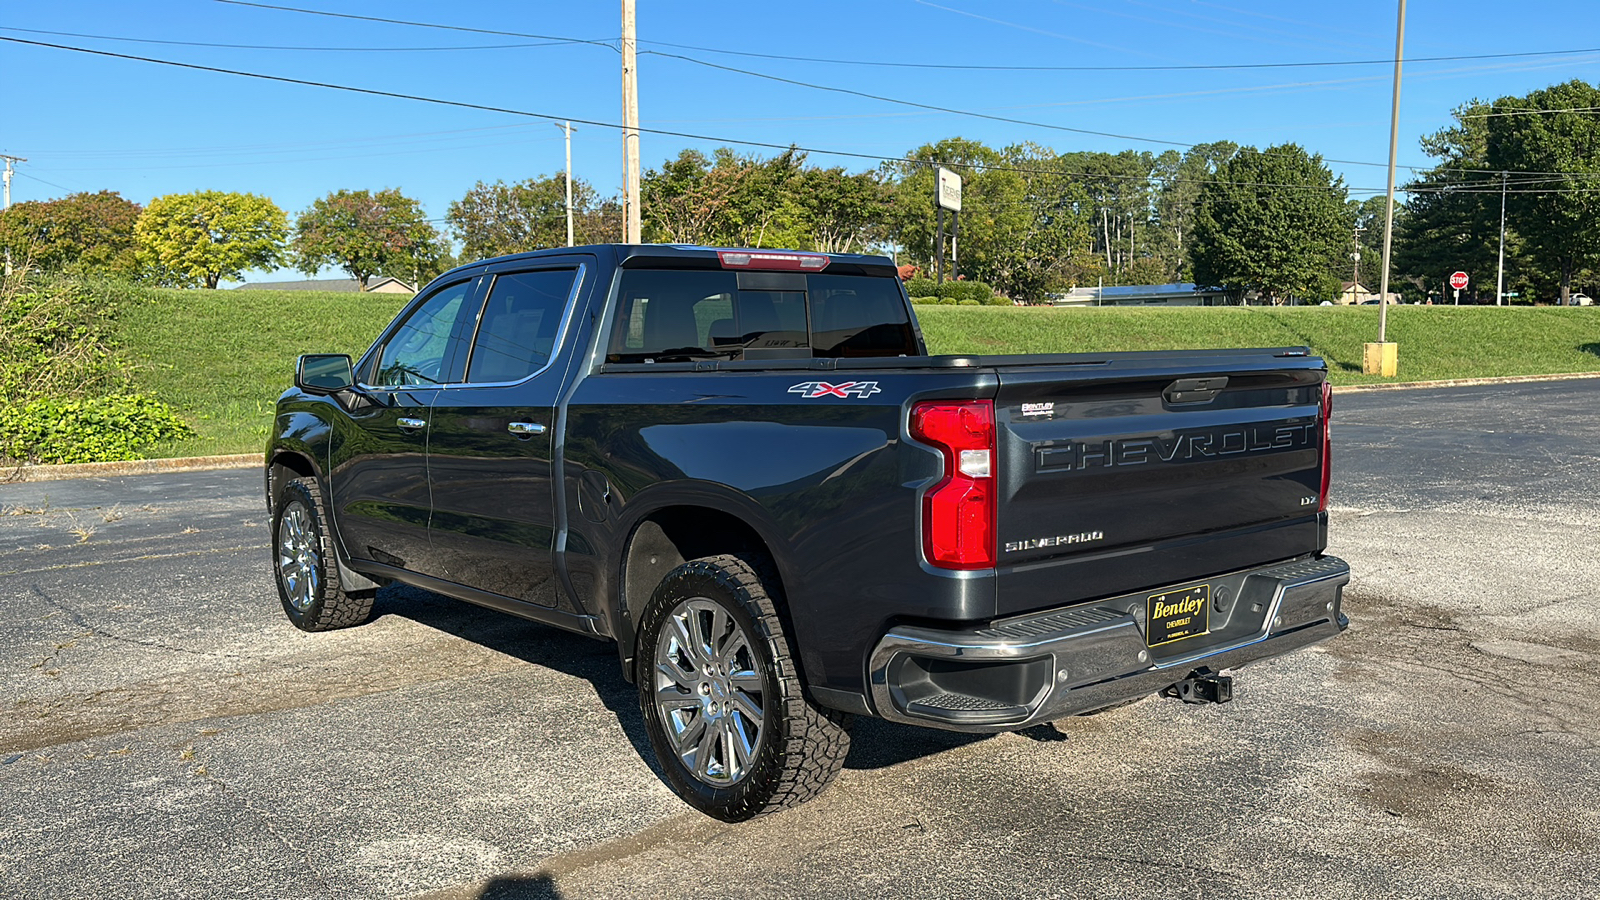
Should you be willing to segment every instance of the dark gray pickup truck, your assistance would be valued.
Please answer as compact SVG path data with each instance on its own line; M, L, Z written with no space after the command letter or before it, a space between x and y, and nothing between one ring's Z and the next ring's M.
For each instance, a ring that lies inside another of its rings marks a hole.
M846 755L851 714L974 733L1014 730L1160 693L1199 703L1231 697L1229 670L1338 635L1348 623L1339 606L1349 567L1325 554L1329 463L1327 367L1303 348L1017 356L929 356L893 265L882 257L607 244L490 259L451 271L420 292L361 358L305 355L278 406L265 464L282 606L296 625L311 632L365 622L379 586L395 580L616 643L667 780L688 803L723 820L738 821L814 797L835 777Z

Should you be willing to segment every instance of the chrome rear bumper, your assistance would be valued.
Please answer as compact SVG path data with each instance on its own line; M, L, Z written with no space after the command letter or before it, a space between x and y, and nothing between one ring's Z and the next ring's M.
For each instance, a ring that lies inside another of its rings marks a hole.
M871 696L877 715L893 721L967 732L1007 731L1106 707L1161 690L1184 679L1200 665L1219 671L1270 658L1337 636L1349 625L1339 606L1351 571L1342 559L1322 557L1237 572L1205 580L1213 595L1209 633L1158 647L1148 647L1144 633L1144 605L1150 591L1007 619L963 631L901 625L886 632L868 660Z

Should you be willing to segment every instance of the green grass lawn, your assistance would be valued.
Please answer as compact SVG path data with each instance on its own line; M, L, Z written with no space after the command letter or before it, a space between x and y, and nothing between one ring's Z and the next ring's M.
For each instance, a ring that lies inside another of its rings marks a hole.
M1327 359L1335 385L1600 371L1600 308L1396 306L1389 308L1387 339L1398 344L1399 375L1391 380L1362 374L1363 343L1378 340L1377 307L1250 307L1139 309L1091 308L1034 308L919 306L917 310L930 348L939 353L995 354L1280 346L1306 346Z
M1600 371L1600 308L1390 307L1387 335L1399 345L1399 378L1389 380L1361 374L1363 342L1377 340L1377 307L1107 309L920 306L916 309L929 345L934 353L1000 354L1305 345L1328 360L1335 384L1347 384ZM137 365L140 384L171 404L200 435L155 449L151 456L187 456L260 451L264 446L274 401L292 379L294 358L304 352L345 352L358 356L405 302L406 296L296 292L151 290L145 302L130 305L120 314L120 343Z
M193 426L198 436L152 449L150 457L171 457L263 451L276 397L292 383L295 358L302 352L362 353L410 295L321 293L296 291L150 290L144 303L130 304L119 314L120 344L135 363L138 383L172 406Z

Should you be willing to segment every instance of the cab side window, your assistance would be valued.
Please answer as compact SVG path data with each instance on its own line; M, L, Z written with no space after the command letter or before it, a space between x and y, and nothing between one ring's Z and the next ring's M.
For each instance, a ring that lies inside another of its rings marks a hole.
M503 273L495 276L484 307L471 353L466 380L471 383L503 383L519 381L544 368L552 355L576 276L574 269L552 269L517 273Z
M393 331L386 342L374 371L373 386L425 386L450 381L453 360L458 356L460 341L458 325L463 306L476 280L469 279L442 288L413 310L400 327Z

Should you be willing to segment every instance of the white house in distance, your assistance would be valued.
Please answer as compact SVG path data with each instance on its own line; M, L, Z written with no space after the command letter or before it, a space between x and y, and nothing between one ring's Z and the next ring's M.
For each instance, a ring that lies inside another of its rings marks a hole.
M1372 302L1376 302L1377 294L1369 290L1358 282L1341 282L1341 295L1336 299L1339 305L1357 305ZM1392 291L1387 295L1389 304L1397 304L1399 301L1397 292Z

